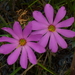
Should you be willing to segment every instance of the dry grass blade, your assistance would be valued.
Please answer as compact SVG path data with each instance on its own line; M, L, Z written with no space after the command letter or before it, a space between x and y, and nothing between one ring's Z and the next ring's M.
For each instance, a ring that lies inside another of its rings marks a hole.
M75 68L75 51L74 54L71 66L71 70L74 70Z
M71 74L69 75L75 75L75 51L74 53L73 59L71 65L71 66L70 70L71 68Z
M31 69L34 65L32 65L26 69L21 75L26 75L27 71ZM40 60L43 55L43 54L39 57L37 62Z

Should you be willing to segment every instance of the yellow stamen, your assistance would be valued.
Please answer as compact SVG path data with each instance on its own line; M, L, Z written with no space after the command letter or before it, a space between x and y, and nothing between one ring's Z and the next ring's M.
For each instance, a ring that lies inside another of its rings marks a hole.
M56 28L55 27L54 25L50 25L48 28L49 31L54 32Z
M19 42L20 45L23 46L27 43L25 39L20 39Z

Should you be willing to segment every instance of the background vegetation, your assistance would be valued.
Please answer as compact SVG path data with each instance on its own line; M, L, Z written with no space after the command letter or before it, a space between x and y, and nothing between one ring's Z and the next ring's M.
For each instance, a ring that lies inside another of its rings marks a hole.
M21 68L19 64L19 58L18 61L16 63L10 66L6 63L8 55L6 55L0 54L0 75L75 75L75 59L74 61L75 57L74 53L75 47L75 38L68 39L64 37L64 38L67 42L68 44L68 48L66 49L61 49L60 47L57 53L51 53L50 50L47 50L46 53L40 54L36 53L38 60L38 64L34 65L33 65L29 63L28 68L26 70ZM11 29L14 22L15 21L19 21L23 28L24 28L24 27L28 22L29 21L33 20L32 13L35 10L42 11L40 12L44 13L44 8L45 4L49 3L50 4L54 7L55 11L55 15L57 11L61 6L65 6L67 11L67 13L64 19L63 20L67 19L68 18L73 16L74 18L75 16L75 0L0 0L0 28L7 26L5 27L11 27ZM5 32L0 29L0 37L3 36L10 36L9 34ZM72 23L74 24L70 27L66 29L70 29L74 31L75 31L75 23ZM0 43L0 45L1 45L5 43Z

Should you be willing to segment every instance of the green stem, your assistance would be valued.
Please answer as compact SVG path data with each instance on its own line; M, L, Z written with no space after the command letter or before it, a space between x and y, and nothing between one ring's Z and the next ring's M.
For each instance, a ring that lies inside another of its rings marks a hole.
M52 1L50 0L49 0L48 4L49 3Z

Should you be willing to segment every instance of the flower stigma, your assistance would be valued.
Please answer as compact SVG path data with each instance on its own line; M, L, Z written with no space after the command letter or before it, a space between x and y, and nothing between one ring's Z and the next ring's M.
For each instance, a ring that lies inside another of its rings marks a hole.
M54 25L50 25L48 28L49 31L54 32L56 28L55 27Z
M20 39L19 42L20 45L23 46L27 43L25 39Z

